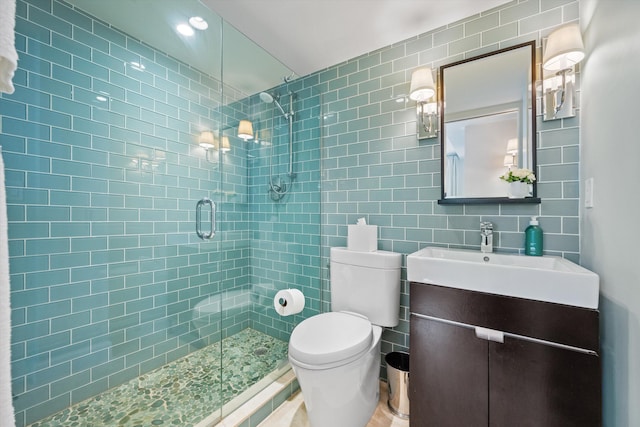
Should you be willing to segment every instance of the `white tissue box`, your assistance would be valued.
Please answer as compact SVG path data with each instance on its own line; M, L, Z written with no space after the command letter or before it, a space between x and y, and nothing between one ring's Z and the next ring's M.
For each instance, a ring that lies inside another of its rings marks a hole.
M348 243L347 245L349 251L372 252L377 250L377 225L348 225Z

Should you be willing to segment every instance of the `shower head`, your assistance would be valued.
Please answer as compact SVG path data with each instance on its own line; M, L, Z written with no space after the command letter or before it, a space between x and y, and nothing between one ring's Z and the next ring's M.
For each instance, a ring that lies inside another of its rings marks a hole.
M280 98L278 94L273 95L267 92L261 92L259 95L261 101L265 103L275 103L275 104L283 115L288 120L290 113L285 112L285 111L279 101L279 97Z
M272 103L274 101L274 97L270 94L266 92L261 92L259 95L260 98L262 102L268 103Z

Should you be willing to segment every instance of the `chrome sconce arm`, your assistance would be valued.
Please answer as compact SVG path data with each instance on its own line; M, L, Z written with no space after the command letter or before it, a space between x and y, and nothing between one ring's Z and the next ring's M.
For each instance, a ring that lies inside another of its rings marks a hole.
M418 134L418 139L433 138L438 137L439 124L437 107L437 103L434 98L424 102L417 102Z
M552 120L575 116L575 91L574 87L575 79L575 67L585 56L583 42L578 24L573 23L554 30L548 37L544 51L542 81L543 120ZM554 73L545 76L545 71Z
M543 78L543 99L544 113L543 118L545 121L571 117L575 116L575 91L574 82L575 76L573 67L557 71L554 75Z
M565 69L558 72L557 75L561 76L562 79L560 87L557 92L560 92L560 100L556 102L554 110L554 118L565 104L565 101L567 97L567 80L566 82L567 73L573 71L570 69Z

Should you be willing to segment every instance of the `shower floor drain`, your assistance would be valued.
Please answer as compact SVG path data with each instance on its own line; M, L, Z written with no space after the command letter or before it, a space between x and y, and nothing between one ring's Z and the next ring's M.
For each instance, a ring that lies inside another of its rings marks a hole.
M254 355L259 356L265 355L266 354L268 350L267 349L263 347L259 347L254 350Z

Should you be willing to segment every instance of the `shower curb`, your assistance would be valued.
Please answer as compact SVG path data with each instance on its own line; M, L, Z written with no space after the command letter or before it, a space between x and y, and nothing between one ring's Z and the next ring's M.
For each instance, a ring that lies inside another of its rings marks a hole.
M292 369L289 368L286 372L257 394L251 399L220 420L218 414L213 414L194 426L196 427L255 427L267 417L294 393L300 388Z

